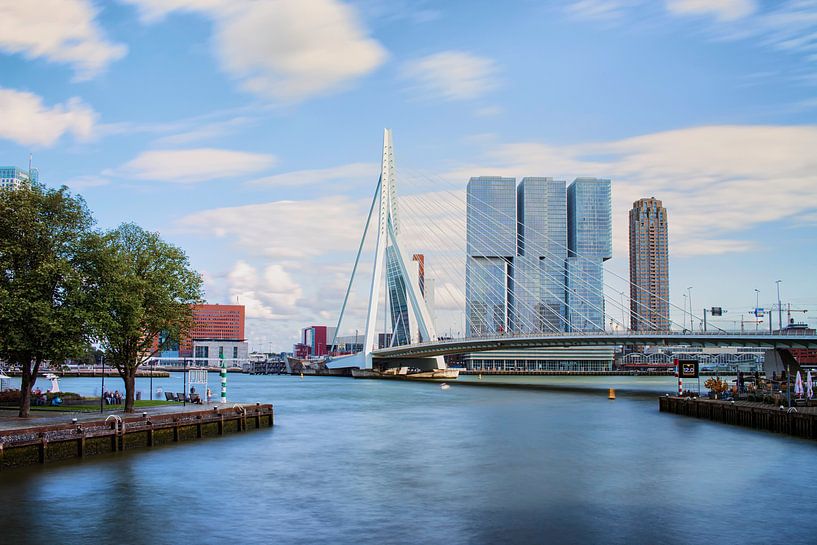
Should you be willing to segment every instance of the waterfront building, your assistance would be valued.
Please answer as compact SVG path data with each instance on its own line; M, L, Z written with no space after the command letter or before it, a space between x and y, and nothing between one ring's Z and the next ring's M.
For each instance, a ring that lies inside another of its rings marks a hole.
M482 176L470 179L467 186L467 216L466 239L467 246L466 267L466 330L471 337L508 331L509 323L509 310L512 304L511 281L513 264L517 249L516 204L516 179L512 178Z
M633 331L668 331L670 327L669 306L668 239L667 212L661 201L652 197L640 199L634 203L629 213L630 314L630 326Z
M604 297L603 262L612 257L612 234L611 183L609 179L587 178L577 178L567 189L568 254L566 266L567 282L566 297L569 331L602 331L604 327L605 308Z
M470 370L481 371L499 371L522 372L551 371L610 371L613 365L614 355L614 349L607 347L585 347L581 346L568 348L550 348L515 350L502 350L473 353L465 355L465 367Z
M565 181L542 177L525 177L517 186L515 178L475 177L469 180L467 188L466 330L468 336L483 336L491 334L599 330L604 329L603 262L612 255L610 181L579 177L567 190ZM572 368L578 370L608 370L612 367L613 350L594 348L588 352L577 349L542 349L527 358L527 351L507 351L473 354L465 358L466 367L486 365L533 370Z
M0 166L0 189L17 190L28 185L33 182L37 182L39 173L37 169L24 170L17 167L9 166Z
M210 365L218 365L218 359L224 358L229 365L241 365L247 362L248 352L248 345L245 335L245 305L195 304L192 308L193 319L191 329L181 336L179 342L168 345L159 355L164 365L183 365L185 359L193 358L210 359ZM159 341L164 339L162 334L155 341L154 350L158 349Z
M335 327L331 327L323 325L314 325L302 329L301 334L301 344L306 347L307 351L306 357L317 357L326 356L330 350L330 344L335 334Z
M566 331L565 306L565 261L567 257L567 228L566 181L537 177L527 177L522 179L517 188L517 253L513 284L515 308L513 314L514 321L512 329L516 332Z

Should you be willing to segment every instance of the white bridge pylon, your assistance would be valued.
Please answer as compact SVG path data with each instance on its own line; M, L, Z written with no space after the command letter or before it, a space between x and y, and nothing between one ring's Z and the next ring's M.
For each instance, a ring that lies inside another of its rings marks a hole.
M409 273L410 264L401 250L398 239L399 226L398 221L397 190L394 155L391 129L384 129L381 172L359 246L357 255L342 306L332 345L334 348L342 324L343 316L357 269L369 225L374 217L375 203L379 201L377 216L377 235L362 352L347 356L337 357L326 363L329 368L350 368L373 369L373 353L378 347L377 321L382 284L389 283L389 308L392 319L393 336L397 335L398 327L406 331L409 342L419 336L421 340L432 341L437 339L435 328L420 288ZM394 324L394 316L402 316L404 310L413 316L414 321L399 320ZM434 369L445 369L444 359L439 356L434 358ZM409 331L410 326L416 326L417 332ZM384 267L388 273L384 282Z

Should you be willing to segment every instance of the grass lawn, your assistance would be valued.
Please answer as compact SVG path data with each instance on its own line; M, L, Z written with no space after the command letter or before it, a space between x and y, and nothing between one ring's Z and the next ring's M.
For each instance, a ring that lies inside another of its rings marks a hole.
M95 402L88 402L87 404L62 406L31 406L31 411L66 412L95 412L100 410L99 400ZM178 402L159 400L139 400L134 402L134 409L149 407L179 404ZM120 410L124 409L124 404L118 405L103 405L103 409L109 411ZM15 406L8 408L17 408L16 404Z

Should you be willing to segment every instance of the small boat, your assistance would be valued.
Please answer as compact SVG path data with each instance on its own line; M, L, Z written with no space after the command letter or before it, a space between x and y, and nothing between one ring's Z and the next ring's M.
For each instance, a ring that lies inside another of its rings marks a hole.
M446 383L442 383L440 386L440 387L442 390L446 390L450 388L450 387L451 386Z

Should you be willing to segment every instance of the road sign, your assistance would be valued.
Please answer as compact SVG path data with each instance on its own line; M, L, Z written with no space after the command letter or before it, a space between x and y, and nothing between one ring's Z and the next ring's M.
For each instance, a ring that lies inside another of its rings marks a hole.
M723 315L723 311L722 307L711 307L710 312L713 317L716 316L721 316Z
M765 314L765 309L763 308L755 308L754 311L754 315L759 318L764 316Z

